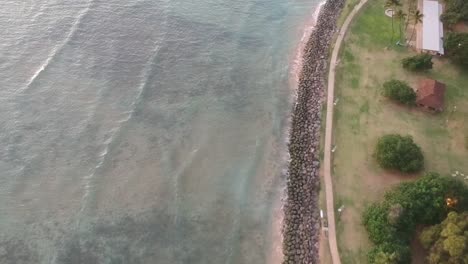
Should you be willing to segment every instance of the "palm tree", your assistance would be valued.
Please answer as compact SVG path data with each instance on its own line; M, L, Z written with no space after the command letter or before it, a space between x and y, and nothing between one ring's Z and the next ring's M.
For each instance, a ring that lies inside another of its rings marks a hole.
M416 28L417 24L422 23L422 19L424 15L418 10L414 10L410 15L411 16L410 18L413 22L413 29L410 39L409 37L409 41L411 41L414 35Z
M397 6L401 6L400 0L386 0L385 5L386 8L392 8L392 28L391 43L393 43L394 27L394 21L395 11Z
M395 13L395 17L399 20L399 37L398 44L399 44L402 38L402 22L406 20L407 14L405 13L400 9Z
M417 0L409 0L407 13L410 14L414 12L417 8ZM405 26L405 33L406 31L410 21L410 19L407 19Z

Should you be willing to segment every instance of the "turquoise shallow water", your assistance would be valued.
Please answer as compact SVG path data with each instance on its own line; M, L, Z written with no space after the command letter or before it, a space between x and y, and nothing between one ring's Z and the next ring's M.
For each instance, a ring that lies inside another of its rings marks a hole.
M290 81L291 64L304 27L319 2L314 0L245 0L237 1L215 0L192 1L170 0L41 0L27 1L5 0L0 11L0 26L2 34L0 41L0 132L0 263L267 263L271 252L273 213L285 182L282 173L286 149L285 138L293 88Z

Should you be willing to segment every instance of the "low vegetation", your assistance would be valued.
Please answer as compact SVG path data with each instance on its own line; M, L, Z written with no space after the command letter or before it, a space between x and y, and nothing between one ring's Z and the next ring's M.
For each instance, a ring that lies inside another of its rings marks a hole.
M398 80L393 79L389 81L388 81L383 84L383 89L382 94L386 97L391 99L397 102L408 105L414 105L415 103L416 98L416 94L414 91L406 82Z
M363 223L366 228L370 239L376 246L368 253L369 263L410 263L411 256L410 251L410 241L415 236L416 225L432 225L440 223L447 215L447 213L453 210L457 210L463 212L468 210L468 187L454 178L440 176L439 174L433 173L428 173L417 181L401 183L393 189L386 193L383 201L371 204L363 213ZM436 235L432 235L425 245L436 245L438 240ZM459 201L456 203L448 203L449 199ZM383 260L387 262L380 262Z
M448 263L459 263L468 264L468 212L458 213L454 211L449 213L446 219L440 224L428 227L424 229L419 238L424 248L429 251L429 254L427 260L429 264Z
M429 70L433 68L432 55L428 54L419 54L417 55L405 58L402 61L402 65L404 69L411 71L424 71Z
M459 33L449 32L446 37L444 44L446 51L448 57L455 63L468 68L468 33Z
M374 154L377 161L382 168L397 170L406 173L413 173L422 170L424 166L424 158L420 147L414 143L412 137L408 136L403 136L396 134L390 134L382 137L378 140Z

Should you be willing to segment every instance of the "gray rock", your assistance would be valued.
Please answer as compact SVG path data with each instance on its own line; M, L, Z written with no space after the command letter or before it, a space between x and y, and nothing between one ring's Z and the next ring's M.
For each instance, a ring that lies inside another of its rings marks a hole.
M287 198L284 208L285 215L283 241L284 263L318 263L318 237L320 230L318 211L319 172L318 150L321 121L321 111L324 100L325 79L327 60L323 54L328 54L329 43L336 27L335 23L344 4L344 0L328 0L323 7L318 18L316 27L304 49L304 64L298 86L297 99L292 116L292 126L290 130L290 140L289 144L290 160L289 169L287 175Z

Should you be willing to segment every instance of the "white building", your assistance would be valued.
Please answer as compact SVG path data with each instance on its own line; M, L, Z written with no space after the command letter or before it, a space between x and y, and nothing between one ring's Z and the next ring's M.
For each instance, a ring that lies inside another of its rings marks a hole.
M423 19L422 28L423 26L422 35L422 50L437 54L438 53L442 55L444 54L443 41L444 32L443 31L443 25L440 19L442 12L442 5L438 1L430 0L423 0Z

